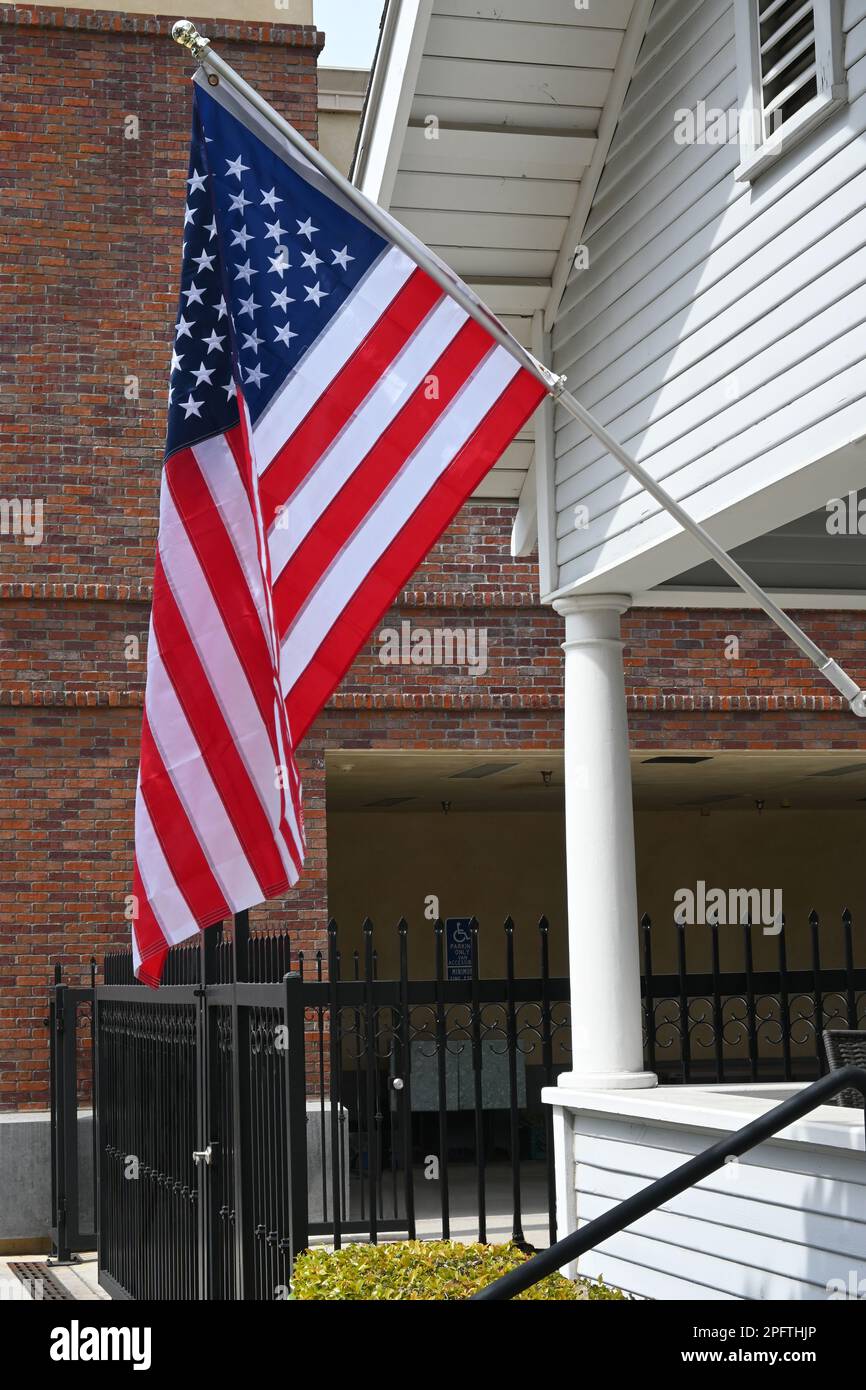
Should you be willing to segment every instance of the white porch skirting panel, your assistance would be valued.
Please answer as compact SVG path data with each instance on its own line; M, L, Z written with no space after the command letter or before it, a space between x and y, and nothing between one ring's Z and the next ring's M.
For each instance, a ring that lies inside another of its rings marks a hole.
M659 1299L825 1300L831 1297L866 1298L866 1161L863 1111L827 1105L644 1218L581 1258L574 1273L598 1277L634 1295ZM671 1086L653 1090L602 1092L547 1088L542 1097L554 1106L559 1237L583 1225L802 1088L790 1084L716 1087Z

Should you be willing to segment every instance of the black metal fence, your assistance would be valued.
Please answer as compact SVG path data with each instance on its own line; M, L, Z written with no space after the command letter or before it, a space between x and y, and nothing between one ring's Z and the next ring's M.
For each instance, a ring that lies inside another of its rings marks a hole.
M552 974L549 922L518 930L510 918L498 929L467 922L465 948L455 967L442 923L374 929L368 919L354 936L330 923L325 951L297 952L285 931L250 934L242 913L229 940L213 928L200 945L171 951L164 986L157 992L135 985L128 953L107 957L104 984L66 992L62 1012L70 1017L71 994L94 1005L100 1270L106 1288L137 1297L273 1298L288 1287L292 1254L310 1241L453 1235L539 1244L556 1236L551 1108L540 1095L572 1061L567 977ZM825 928L813 912L799 934L750 926L654 927L646 916L641 923L646 1063L663 1083L810 1080L824 1071L820 1040L824 1027L862 1026L866 1013L866 953L861 932L848 912ZM60 1174L75 1130L69 1092L70 1039L55 1053L55 1129ZM789 936L796 942L796 967L788 965Z
M641 920L645 1061L663 1083L789 1081L813 1081L827 1069L820 1039L825 1028L860 1028L866 1018L866 939L847 908L836 921L823 921L814 910L805 922L738 923L679 926L665 923L661 931L646 915ZM656 965L661 948L674 967L661 973ZM796 966L788 964L793 942L796 948Z
M433 978L417 979L410 969L409 929L405 920L377 938L396 967L395 978L379 979L379 952L372 922L363 922L361 946L342 950L336 923L328 924L328 951L299 961L308 1028L309 1136L312 1122L327 1140L315 1146L319 1167L310 1174L311 1235L326 1235L338 1246L344 1237L394 1234L449 1237L456 1232L484 1241L493 1235L527 1245L524 1216L528 1209L543 1238L555 1239L555 1197L550 1107L542 1104L541 1092L569 1062L568 978L550 975L548 919L539 922L534 941L535 974L518 976L515 967L515 925L509 917L502 928L505 974L491 978L483 969L482 935L474 918L465 929L468 938L459 973L447 966L444 924L433 924ZM490 1191L496 1208L491 1222Z
M204 934L199 946L172 950L159 992L135 984L130 955L123 953L105 959L105 983L94 989L100 1281L114 1296L161 1299L272 1299L288 1293L293 1255L306 1245L303 1013L297 974L250 983L252 942L245 914L240 914L230 943L216 930Z
M52 1245L55 1256L64 1262L75 1259L78 1253L95 1248L97 1219L96 1188L97 1161L94 1124L91 1111L89 1131L89 1176L82 1172L82 1137L87 1135L87 1128L79 1125L79 1117L92 1104L93 1002L95 979L95 963L91 963L89 987L69 986L63 982L61 966L56 966L46 1022L49 1032L49 1068L50 1072Z

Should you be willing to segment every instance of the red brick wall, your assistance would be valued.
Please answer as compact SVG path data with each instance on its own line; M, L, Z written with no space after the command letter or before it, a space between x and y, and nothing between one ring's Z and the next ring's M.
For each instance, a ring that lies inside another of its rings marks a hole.
M0 1107L46 1103L45 988L52 960L63 959L73 980L81 978L90 955L128 937L121 906L129 888L132 810L172 326L176 309L191 106L191 59L168 37L174 19L32 6L0 6L0 158L5 178L0 283L7 309L0 329L1 395L2 497L42 499L44 540L33 547L12 535L0 539ZM317 135L316 63L322 37L313 29L203 19L196 21L236 66L313 141ZM324 874L313 836L310 871L294 905L299 920L313 921L309 900ZM321 799L314 774L306 779L313 825ZM128 637L141 641L138 656L130 656Z
M3 545L3 576L138 584L151 578L172 329L176 313L191 110L191 56L170 39L171 19L78 10L0 6L0 87L3 93L0 153L7 189L0 283L15 312L4 316L3 357L8 369L3 406L4 496L43 498L46 536L41 546ZM197 20L219 44L221 54L285 112L308 138L317 138L316 61L320 37L314 29ZM127 377L137 377L138 399L126 399ZM138 139L125 138L130 116L138 121Z
M89 957L129 938L122 906L130 881L132 814L170 334L174 315L190 99L188 57L166 38L171 20L76 11L0 8L0 156L16 195L7 201L0 279L17 312L1 330L9 372L2 411L3 495L44 498L45 541L29 548L12 536L0 543L0 1108L46 1104L46 987L54 960L65 961L71 981L83 979ZM513 506L479 502L465 509L381 624L486 628L490 669L483 679L456 668L383 667L374 636L313 730L301 755L309 852L303 880L287 901L259 909L253 921L289 923L297 945L311 955L323 944L327 897L324 755L327 748L553 748L561 746L561 619L537 605L535 561L508 555ZM762 616L744 612L633 610L624 621L633 742L645 748L816 746L859 748L859 727ZM315 31L204 21L200 25L260 89L315 136ZM856 669L862 664L849 614L808 613L803 620L814 637ZM123 399L125 375L139 376L139 401ZM126 115L139 116L139 141L122 138ZM739 636L739 660L725 658L725 638ZM773 706L783 680L789 692L784 710Z

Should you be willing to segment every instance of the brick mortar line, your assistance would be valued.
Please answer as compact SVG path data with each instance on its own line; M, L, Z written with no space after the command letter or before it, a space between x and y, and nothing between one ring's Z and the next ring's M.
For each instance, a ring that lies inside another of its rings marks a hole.
M52 582L0 581L0 601L78 601L136 603L149 604L152 600L152 588L148 585L129 585L66 581ZM541 610L543 606L532 590L485 589L481 590L463 589L402 590L394 602L395 606L422 608L532 608Z
M492 710L561 710L564 705L563 695L554 693L547 694L421 693L386 692L371 694L338 691L324 706L330 710L378 710L387 711L445 709ZM801 694L786 696L770 695L704 696L631 694L626 697L628 709L633 712L690 712L713 713L797 712L832 713L847 710L847 703L839 696L817 696ZM0 707L142 707L143 689L60 689L45 687L0 689Z
M150 586L107 584L92 582L47 582L3 581L0 585L0 601L14 601L25 600L37 602L50 601L80 601L151 603L152 591Z
M138 14L107 10L78 9L41 6L0 5L0 25L35 29L60 28L70 31L109 34L123 33L141 36L170 37L171 28L180 16ZM279 46L323 49L325 36L316 26L274 24L264 21L240 21L192 16L194 22L203 26L208 38L244 41Z
M108 584L97 581L0 581L0 602L11 601L50 602L57 601L150 604L152 600L152 587L148 584ZM395 598L389 611L399 607L413 608L472 609L476 608L511 609L530 609L540 612L554 611L531 589L495 588L469 589L464 588L444 589L429 588L425 589L404 589ZM752 609L725 609L688 609L693 616L729 619L732 614L745 614L748 618L762 617ZM666 609L662 606L655 610L633 609L629 613L681 614L681 609ZM844 609L822 610L822 618L833 619L849 613Z

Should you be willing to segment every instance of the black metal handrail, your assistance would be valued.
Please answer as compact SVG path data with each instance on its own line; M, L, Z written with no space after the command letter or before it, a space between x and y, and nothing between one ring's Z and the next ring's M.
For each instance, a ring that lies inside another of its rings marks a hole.
M502 1301L511 1299L627 1227L719 1169L731 1158L740 1156L847 1088L856 1089L863 1095L866 1108L866 1068L849 1066L820 1078L798 1095L787 1099L762 1116L649 1185L580 1229L570 1234L474 1295L472 1301Z

